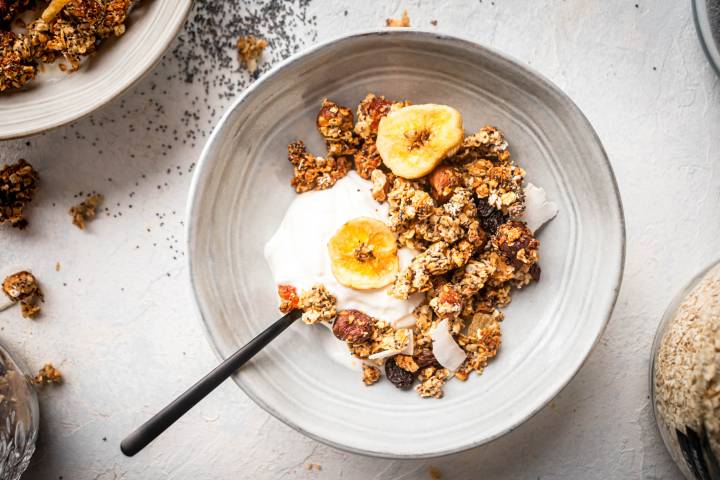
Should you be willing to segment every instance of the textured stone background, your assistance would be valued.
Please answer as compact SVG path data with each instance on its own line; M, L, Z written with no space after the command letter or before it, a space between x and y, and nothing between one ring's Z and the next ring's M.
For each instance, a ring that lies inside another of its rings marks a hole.
M46 293L46 314L37 321L22 320L15 309L0 313L0 340L22 356L33 370L52 360L66 373L66 384L41 392L42 423L39 446L26 479L346 478L359 479L429 478L429 466L436 467L446 479L483 478L675 478L679 476L658 438L649 404L648 363L651 340L664 307L680 286L718 254L720 182L717 168L720 86L699 48L688 1L608 0L602 2L497 0L449 1L267 1L227 2L198 0L186 28L158 67L136 87L99 112L68 127L27 139L0 143L0 160L29 159L40 171L44 184L30 211L31 228L22 232L0 228L0 266L24 265L40 277ZM201 147L226 104L253 79L238 68L232 45L239 32L257 33L271 41L261 71L305 45L356 29L379 27L406 8L414 26L455 34L504 51L542 72L571 96L597 129L615 169L624 203L628 230L626 274L615 314L602 340L580 373L548 407L514 432L480 449L432 461L397 461L369 459L337 451L305 438L267 415L229 381L139 456L126 460L117 449L123 436L217 363L191 309L183 247L183 217L191 173ZM76 193L99 190L107 197L105 215L82 232L71 226L66 211ZM322 464L322 470L307 470L310 463Z

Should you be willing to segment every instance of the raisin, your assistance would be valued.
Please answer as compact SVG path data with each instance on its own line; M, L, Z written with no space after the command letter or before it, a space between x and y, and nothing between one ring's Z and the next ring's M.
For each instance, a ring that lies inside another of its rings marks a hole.
M337 314L332 328L333 332L338 339L352 343L360 343L368 340L372 337L373 329L373 321L371 317L357 310L342 310Z
M415 361L421 369L430 366L435 366L439 365L431 349L427 348L420 351L414 358Z
M530 274L532 279L537 283L540 279L541 273L541 269L538 264L534 264L530 267L529 272Z
M492 206L484 199L480 199L478 203L478 216L482 229L494 236L499 226L508 221L508 216L503 213Z
M397 388L405 390L411 387L415 380L415 374L409 372L398 366L394 357L390 357L385 364L385 373L389 381L394 384Z

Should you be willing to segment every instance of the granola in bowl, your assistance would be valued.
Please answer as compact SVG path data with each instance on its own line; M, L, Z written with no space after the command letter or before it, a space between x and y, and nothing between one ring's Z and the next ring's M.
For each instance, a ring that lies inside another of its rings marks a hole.
M355 111L324 99L316 124L328 150L322 157L312 154L301 140L288 146L288 158L295 171L290 182L298 194L273 238L266 245L265 254L278 286L282 312L301 308L304 323L326 325L362 366L361 380L367 385L377 384L383 376L400 390L414 389L421 397L442 398L444 383L454 378L464 382L474 372L479 375L501 349L504 312L514 292L541 279L539 244L534 232L557 213L555 205L547 201L544 190L525 182L525 170L516 164L503 133L490 124L466 136L460 112L450 106L430 104L414 105L369 93Z
M51 0L38 17L23 27L22 31L12 31L6 26L18 15L28 9L30 2L11 2L7 8L0 8L0 93L18 89L34 79L43 64L51 64L58 60L63 60L68 63L59 63L58 68L63 71L76 71L81 67L82 58L95 53L99 45L107 38L124 35L127 15L133 2L129 0Z

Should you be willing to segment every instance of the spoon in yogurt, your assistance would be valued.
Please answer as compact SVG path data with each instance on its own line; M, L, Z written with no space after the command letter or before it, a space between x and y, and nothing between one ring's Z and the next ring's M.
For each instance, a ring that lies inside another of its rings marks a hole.
M120 448L123 454L127 456L133 456L144 448L230 376L239 368L251 359L268 344L300 317L302 313L300 310L293 310L279 319L228 358L195 384L125 438L121 443Z

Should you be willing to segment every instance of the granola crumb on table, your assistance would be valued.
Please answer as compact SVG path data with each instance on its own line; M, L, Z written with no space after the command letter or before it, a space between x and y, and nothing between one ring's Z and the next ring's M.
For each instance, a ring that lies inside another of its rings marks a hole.
M386 19L386 26L391 27L410 27L410 19L407 10L404 10L400 19L390 18Z
M63 379L61 372L51 364L47 363L38 372L33 379L33 383L38 386L48 385L53 384L58 384L62 383Z
M305 323L329 322L334 319L333 332L338 339L346 342L350 354L363 362L363 383L370 385L378 382L383 372L390 382L402 390L411 387L423 398L442 398L444 384L452 377L465 382L473 371L481 375L489 361L496 356L501 346L503 313L501 309L510 303L512 290L540 280L539 242L524 222L517 220L525 211L524 184L525 170L515 164L503 133L489 124L465 138L458 150L425 177L410 180L393 175L383 163L375 145L380 120L394 110L409 105L408 101L397 102L369 93L359 104L354 118L351 110L325 99L317 117L317 127L327 146L327 157L317 157L308 152L302 141L288 145L289 159L295 169L292 184L298 193L329 188L354 168L362 178L370 180L369 192L378 203L388 203L387 224L396 235L398 246L415 249L418 253L397 275L386 292L403 301L418 292L424 292L424 299L414 312L415 324L408 328L396 328L384 319L374 318L358 310L336 311L336 298L321 284L298 296L293 287L281 285L279 290L282 311L301 308ZM445 319L451 337L466 356L455 372L442 367L433 351L433 330Z
M28 223L23 214L26 205L31 202L36 191L39 178L38 174L29 163L21 159L17 163L0 168L0 224L5 223L9 223L13 226L21 229L27 226Z
M257 69L257 61L268 44L266 40L250 35L238 37L236 45L241 62L250 73L254 73Z
M3 291L12 302L17 303L19 302L21 307L21 313L24 318L33 318L39 314L41 310L39 304L43 299L43 295L36 277L31 273L27 271L21 271L5 277L2 286Z
M96 214L96 209L103 200L103 196L98 194L93 194L78 204L73 206L68 210L72 218L72 223L80 229L85 229L85 222L93 219Z

